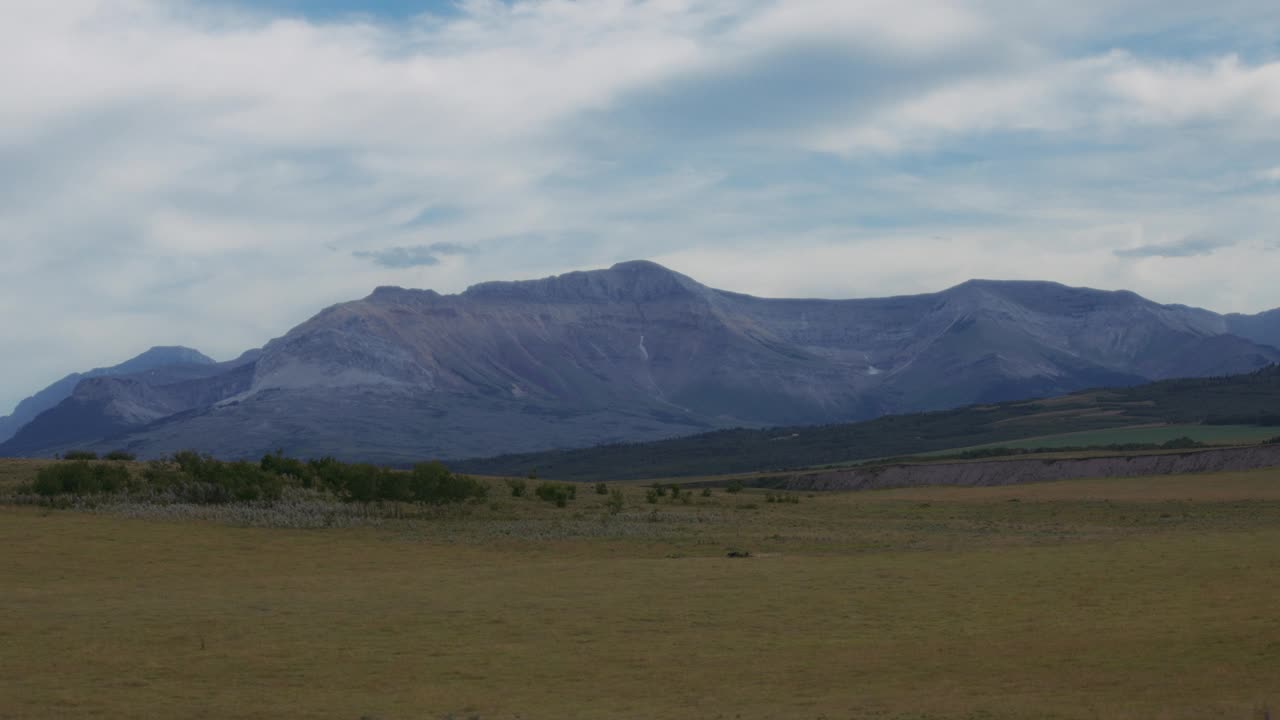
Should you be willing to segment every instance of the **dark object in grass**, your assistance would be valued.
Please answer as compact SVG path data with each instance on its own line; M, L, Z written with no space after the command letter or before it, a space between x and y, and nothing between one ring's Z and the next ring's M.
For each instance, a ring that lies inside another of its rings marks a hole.
M731 558L750 558L752 554L748 551L730 550L726 555L726 557Z

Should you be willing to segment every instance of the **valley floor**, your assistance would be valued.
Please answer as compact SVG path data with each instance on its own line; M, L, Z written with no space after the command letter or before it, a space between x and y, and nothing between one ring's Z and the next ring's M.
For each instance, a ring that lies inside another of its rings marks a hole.
M612 517L589 487L566 509L510 496L459 512L346 529L294 530L26 507L0 509L0 718L182 717L187 718L461 718L541 720L617 718L914 718L1255 718L1280 712L1280 469L1233 474L1080 481L993 488L938 488L801 496L798 503L769 503L763 490L698 496L690 504L646 503L643 487L627 486L627 510ZM751 551L751 558L727 559L729 549Z

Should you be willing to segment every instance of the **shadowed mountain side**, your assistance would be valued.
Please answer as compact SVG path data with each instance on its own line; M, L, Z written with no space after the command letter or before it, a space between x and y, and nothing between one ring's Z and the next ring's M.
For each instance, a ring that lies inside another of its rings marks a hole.
M1280 417L1280 365L1243 375L1218 378L1171 380L1128 388L1092 390L1055 398L974 406L936 412L886 416L862 423L759 429L733 429L660 441L465 460L455 465L462 470L481 474L521 475L536 467L541 477L560 480L633 479L724 474L837 464L978 446L1065 433L1162 424L1276 424Z
M123 448L148 456L160 456L195 447L223 458L257 458L281 448L289 455L312 457L331 455L393 465L413 463L428 458L447 459L484 453L494 448L494 428L506 428L504 446L527 450L569 446L584 441L595 445L634 438L656 439L705 431L713 426L677 414L658 404L639 409L566 411L546 403L517 402L500 396L481 401L444 392L407 393L383 387L335 388L322 393L294 390L267 390L202 411L187 412L85 447L100 452Z

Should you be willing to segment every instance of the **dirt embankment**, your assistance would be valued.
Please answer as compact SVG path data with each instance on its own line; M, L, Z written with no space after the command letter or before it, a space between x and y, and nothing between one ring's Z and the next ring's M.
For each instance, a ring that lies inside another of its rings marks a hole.
M1126 477L1251 470L1270 467L1280 467L1280 444L1251 447L1196 451L1182 453L1063 459L1034 458L976 462L903 464L802 473L787 479L786 488L794 490L855 490L944 485L965 486L994 486L1084 478L1109 477Z

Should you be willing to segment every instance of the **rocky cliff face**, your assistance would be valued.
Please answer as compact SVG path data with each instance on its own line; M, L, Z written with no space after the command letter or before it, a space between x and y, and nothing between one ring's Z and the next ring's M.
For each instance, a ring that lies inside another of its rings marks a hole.
M402 462L433 456L449 458L649 439L726 426L820 423L865 419L882 414L1062 393L1086 387L1131 384L1159 378L1243 372L1280 360L1280 350L1230 333L1234 321L1206 311L1152 303L1133 294L1070 288L1050 283L972 281L937 294L866 300L772 300L719 291L649 262L631 262L605 269L525 282L486 283L449 297L427 290L380 288L365 299L331 307L266 346L250 370L208 392L187 390L175 401L169 392L120 386L96 389L110 398L105 414L133 428L110 441L151 455L193 446L237 457L282 447L291 452ZM59 425L73 425L69 409Z

